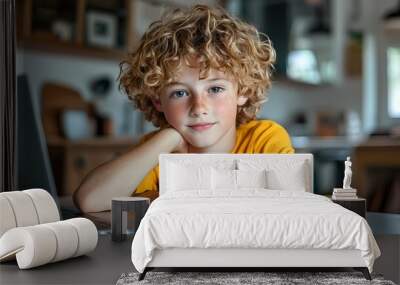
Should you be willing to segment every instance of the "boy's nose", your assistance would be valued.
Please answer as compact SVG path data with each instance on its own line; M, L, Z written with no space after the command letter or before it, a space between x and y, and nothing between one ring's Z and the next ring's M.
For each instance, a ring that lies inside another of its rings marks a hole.
M205 98L202 97L204 96L193 96L192 107L191 105L190 115L194 117L198 117L203 115L207 115L208 113L208 105Z

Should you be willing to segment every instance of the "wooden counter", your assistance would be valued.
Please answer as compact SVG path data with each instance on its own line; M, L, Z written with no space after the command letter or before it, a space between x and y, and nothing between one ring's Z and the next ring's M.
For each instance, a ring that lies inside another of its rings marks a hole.
M54 176L59 196L71 196L87 174L98 166L117 157L132 148L138 140L132 137L123 137L119 138L113 137L101 137L92 139L78 140L69 140L58 138L48 138L47 143Z

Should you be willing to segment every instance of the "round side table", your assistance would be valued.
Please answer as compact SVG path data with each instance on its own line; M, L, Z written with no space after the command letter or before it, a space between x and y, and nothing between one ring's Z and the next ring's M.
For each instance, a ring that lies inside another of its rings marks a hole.
M127 238L127 234L128 212L133 212L135 220L134 225L134 232L136 232L139 226L140 222L144 216L150 204L150 199L143 197L116 197L112 199L112 241L122 241Z

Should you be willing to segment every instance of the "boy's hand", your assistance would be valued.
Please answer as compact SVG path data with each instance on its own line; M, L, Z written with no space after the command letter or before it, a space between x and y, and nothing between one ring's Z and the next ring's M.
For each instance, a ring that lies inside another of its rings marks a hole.
M184 139L183 137L176 129L172 128L167 128L161 131L168 133L169 136L173 137L176 142L176 146L175 147L172 151L174 153L188 153L189 149L189 145L188 144Z
M179 134L181 139L180 140L180 141L176 147L173 151L175 153L188 153L189 151L189 146L188 144L180 134L178 133Z

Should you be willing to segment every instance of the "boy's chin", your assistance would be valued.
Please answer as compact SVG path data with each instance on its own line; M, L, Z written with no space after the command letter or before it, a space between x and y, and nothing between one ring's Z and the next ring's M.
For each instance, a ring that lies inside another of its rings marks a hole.
M192 139L188 139L186 140L190 145L190 149L203 149L208 148L214 145L216 143L210 140L201 140L195 139L197 140Z

